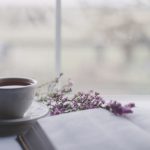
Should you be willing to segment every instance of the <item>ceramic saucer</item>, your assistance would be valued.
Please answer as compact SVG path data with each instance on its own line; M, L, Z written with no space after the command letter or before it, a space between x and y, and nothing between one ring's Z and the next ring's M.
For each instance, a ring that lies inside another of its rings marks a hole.
M0 125L14 125L27 123L31 123L47 115L48 115L49 111L48 107L45 105L41 103L34 101L28 110L24 115L24 117L15 119L0 119Z

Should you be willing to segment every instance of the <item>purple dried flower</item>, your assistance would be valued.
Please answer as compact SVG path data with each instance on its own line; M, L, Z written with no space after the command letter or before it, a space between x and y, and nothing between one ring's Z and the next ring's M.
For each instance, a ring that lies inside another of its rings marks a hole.
M124 106L131 108L135 107L135 104L134 103L130 103Z
M107 104L106 104L105 108L113 113L117 115L121 115L129 113L130 113L134 112L130 109L136 106L135 105L134 103L130 103L126 105L122 106L121 103L119 103L115 101L111 101Z
M116 115L121 115L129 113L132 113L133 111L131 109L136 106L135 105L134 103L130 103L124 106L120 103L116 101L110 101L109 103L105 103L105 102L102 97L100 97L98 93L95 92L94 95L96 96L93 96L93 92L86 93L80 92L79 92L76 94L71 98L65 97L61 95L57 94L54 96L56 96L54 100L50 99L55 102L55 105L52 106L52 104L53 103L49 103L52 107L51 111L51 115L58 115L58 114L70 112L79 110L83 110L97 108L102 108L107 110L115 114Z
M57 84L58 84L62 75L61 73L49 86L49 92L45 97L41 96L40 101L44 102L50 109L50 114L53 115L57 115L59 114L71 112L81 110L97 108L102 108L107 110L115 114L116 115L121 115L134 112L132 110L132 108L136 106L135 105L134 103L130 103L123 106L122 104L116 101L110 101L108 104L100 95L100 93L96 92L95 92L92 90L86 93L84 92L79 92L75 94L71 97L68 97L65 95L72 91L73 82L69 79L67 84L66 84L59 89L58 87L57 89ZM38 97L41 94L37 94Z
M95 96L100 95L100 93L96 92L95 91Z

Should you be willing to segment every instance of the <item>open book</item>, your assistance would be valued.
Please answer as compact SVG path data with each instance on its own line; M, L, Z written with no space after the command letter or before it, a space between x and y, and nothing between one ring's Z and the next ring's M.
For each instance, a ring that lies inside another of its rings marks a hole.
M41 119L29 130L23 133L19 138L24 141L25 144L24 149L29 150L27 149L34 150L150 150L150 122L149 118L150 114L150 111L142 109L140 110L138 107L138 117L136 112L128 117L122 117L116 116L105 110L99 109L88 110L71 113L55 116L45 118ZM142 123L143 120L143 125Z

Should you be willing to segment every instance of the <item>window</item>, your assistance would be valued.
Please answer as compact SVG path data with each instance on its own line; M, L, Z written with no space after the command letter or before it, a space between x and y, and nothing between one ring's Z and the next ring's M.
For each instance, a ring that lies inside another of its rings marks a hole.
M45 0L41 5L41 1L30 0L23 3L17 0L13 0L17 3L9 4L12 3L8 0L4 2L1 1L0 16L0 70L1 68L0 76L29 76L37 79L41 83L50 80L55 77L55 70L59 71L59 65L66 78L71 78L75 83L74 87L76 91L81 90L88 90L93 89L105 94L149 94L150 90L149 89L150 84L149 80L150 74L150 59L149 42L150 44L149 19L150 14L149 7L149 2L140 0L104 0L51 0L53 1ZM56 2L61 2L61 23L59 23L59 19L56 15ZM57 33L58 37L55 39L55 29L59 30L61 26L61 46L58 40L59 36L59 32ZM60 46L62 47L60 53L57 53L57 61L55 59L56 53L55 48L56 42L59 50ZM58 23L56 28L56 19ZM58 61L60 56L60 62ZM55 64L55 60L58 64Z
M115 0L68 0L62 0L62 38L63 42L62 47L62 62L63 70L67 76L72 77L75 82L75 90L87 90L94 89L104 94L147 94L150 92L149 88L150 84L149 80L150 72L150 57L149 42L150 44L149 19L150 13L149 8L150 4L148 1L136 0L121 0L123 1Z
M54 8L50 6L50 4L46 2L41 4L41 2L33 0L29 1L20 1L16 0L10 1L6 0L6 2L1 1L0 14L0 71L0 77L17 76L22 76L31 77L37 79L41 83L51 80L55 76L54 55L54 33L55 35L54 26Z

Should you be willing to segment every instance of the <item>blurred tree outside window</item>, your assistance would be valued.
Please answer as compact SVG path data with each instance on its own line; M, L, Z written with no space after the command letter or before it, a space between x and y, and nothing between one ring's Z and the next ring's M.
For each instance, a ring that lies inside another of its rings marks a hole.
M64 5L69 1L63 0L64 4L62 9L63 11L63 27L62 25L63 33L63 66L66 74L74 78L76 85L77 83L76 90L83 89L88 90L93 89L97 90L105 94L149 94L149 88L150 84L149 80L150 74L150 37L149 26L150 22L149 20L150 12L149 10L150 4L148 1L132 0L128 1L110 0L99 0L101 1L93 0L80 0L74 6L70 4L70 7Z

